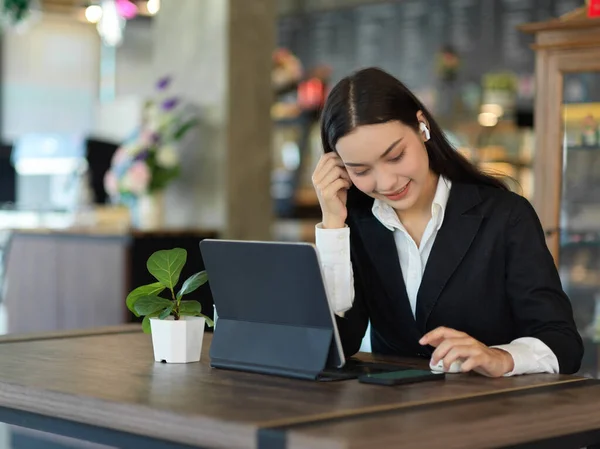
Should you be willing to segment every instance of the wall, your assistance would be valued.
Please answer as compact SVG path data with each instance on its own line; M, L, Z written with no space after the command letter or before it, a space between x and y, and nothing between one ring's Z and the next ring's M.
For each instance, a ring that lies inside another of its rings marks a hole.
M2 71L3 93L2 106L3 110L2 119L3 138L10 141L21 134L32 132L51 132L85 134L92 127L94 105L98 89L99 57L99 38L93 26L57 16L46 15L25 34L6 33L3 40L3 62Z
M125 97L143 97L151 95L155 81L153 66L153 20L146 18L138 18L128 22L124 31L124 39L122 45L116 49L116 96L120 98Z
M118 143L128 138L140 123L142 107L145 99L152 95L156 79L153 64L154 47L153 36L153 20L146 18L138 18L128 22L125 28L122 45L113 50L107 50L103 56L110 81L114 82L110 100L100 99L95 108L94 125L92 132L93 137Z

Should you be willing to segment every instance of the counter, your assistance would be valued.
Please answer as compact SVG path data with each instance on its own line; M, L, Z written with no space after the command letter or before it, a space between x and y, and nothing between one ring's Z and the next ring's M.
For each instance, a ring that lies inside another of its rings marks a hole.
M176 247L185 248L188 252L188 261L182 273L182 279L204 268L198 245L203 238L216 238L216 231L197 229L165 229L142 231L116 226L78 226L58 228L40 227L13 229L4 252L4 288L0 290L8 322L7 333L23 333L88 328L126 323L135 319L125 307L125 298L130 290L138 286L156 281L147 271L146 261L154 251ZM204 286L188 298L200 300L207 312L212 311L212 300L208 286Z

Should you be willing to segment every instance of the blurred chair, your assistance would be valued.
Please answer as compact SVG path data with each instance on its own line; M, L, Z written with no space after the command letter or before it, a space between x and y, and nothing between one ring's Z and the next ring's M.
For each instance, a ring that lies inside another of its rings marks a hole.
M88 163L88 168L90 175L90 187L93 193L93 202L96 204L104 204L108 202L108 196L104 189L104 177L106 173L110 168L112 158L119 145L113 142L105 141L99 139L89 138L86 141L86 156Z
M0 144L0 204L8 202L14 202L16 198L16 172L11 162L12 145L6 144Z

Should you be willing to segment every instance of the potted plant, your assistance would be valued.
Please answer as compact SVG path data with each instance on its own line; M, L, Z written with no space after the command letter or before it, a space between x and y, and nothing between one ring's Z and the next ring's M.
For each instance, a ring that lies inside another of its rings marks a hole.
M129 310L138 317L143 316L142 327L145 333L152 333L152 338L155 360L170 363L181 363L196 362L200 360L205 323L211 327L214 325L211 319L201 313L202 309L201 305L198 301L190 300L183 301L183 296L196 290L208 280L207 272L203 271L194 274L184 281L179 291L175 293L182 269L187 261L187 251L181 247L168 250L161 250L152 254L147 261L147 270L159 281L154 283L137 287L126 297L126 304ZM168 297L158 296L165 291Z

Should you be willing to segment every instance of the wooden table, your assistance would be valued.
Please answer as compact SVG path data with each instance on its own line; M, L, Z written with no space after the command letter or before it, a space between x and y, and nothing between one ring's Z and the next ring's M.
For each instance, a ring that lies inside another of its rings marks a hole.
M141 333L137 325L87 331L8 337L0 341L0 421L61 433L55 419L87 428L77 434L102 443L119 441L119 447L140 447L135 435L147 436L145 448L158 442L173 443L209 448L270 448L417 447L498 447L575 434L575 438L592 441L600 425L600 388L595 381L563 375L532 375L491 380L477 375L448 375L446 381L408 385L394 388L360 384L356 380L321 383L209 368L208 351L212 334L206 333L201 363L175 365L154 363L150 336ZM425 361L396 359L401 364L425 367ZM44 417L53 417L52 425L44 424ZM116 440L102 439L106 434L115 435ZM29 419L17 417L26 412ZM377 359L365 354L363 358Z

